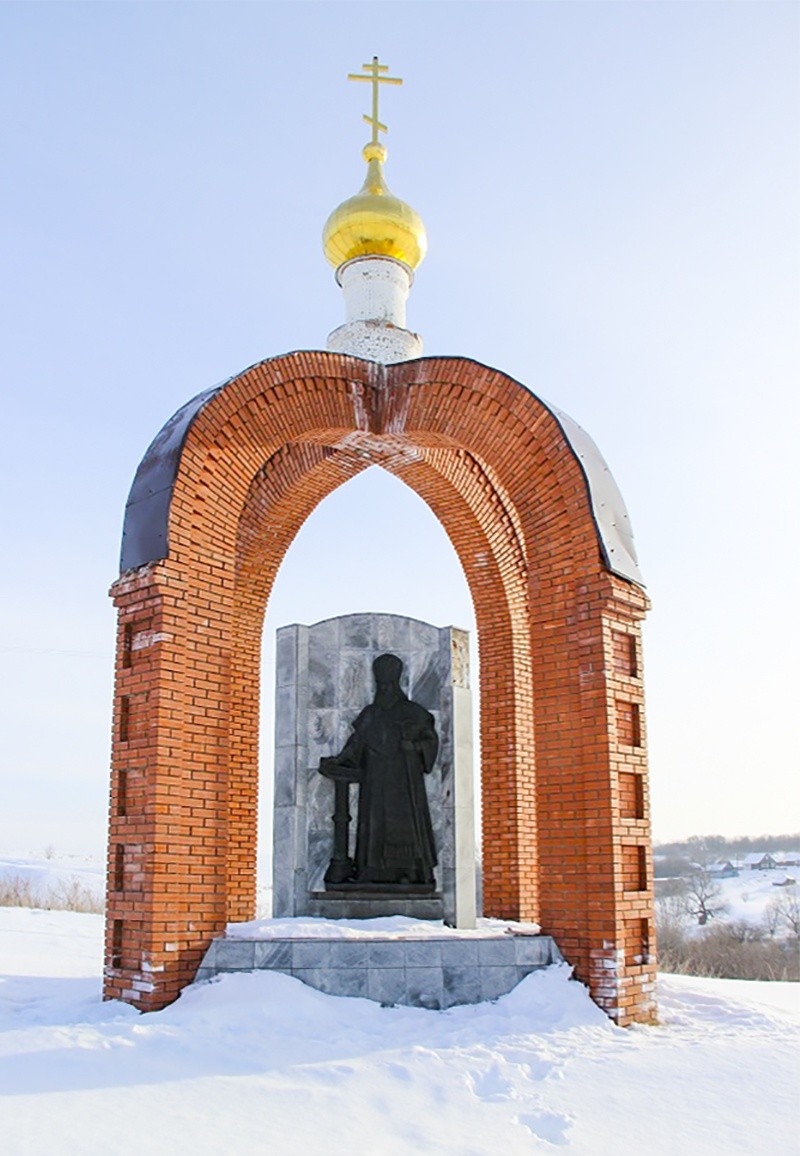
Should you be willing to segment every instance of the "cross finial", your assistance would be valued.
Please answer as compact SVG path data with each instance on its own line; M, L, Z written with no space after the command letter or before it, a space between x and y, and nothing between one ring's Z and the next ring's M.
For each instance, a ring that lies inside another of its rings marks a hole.
M391 77L383 74L388 71L388 66L379 63L379 58L374 56L371 63L361 65L366 74L348 74L348 79L360 81L369 81L372 85L372 115L363 114L363 120L372 127L372 133L371 144L379 144L379 132L388 132L387 126L378 119L378 107L379 85L383 83L399 85L403 83L401 78Z

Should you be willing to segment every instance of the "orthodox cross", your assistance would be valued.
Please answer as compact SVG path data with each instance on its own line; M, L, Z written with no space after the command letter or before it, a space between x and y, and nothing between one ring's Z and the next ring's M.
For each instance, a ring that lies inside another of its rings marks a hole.
M369 81L372 85L372 115L363 114L363 120L372 127L372 144L379 143L378 132L388 132L387 126L378 119L379 84L384 83L398 85L403 83L402 79L388 76L382 74L388 71L388 66L379 63L379 59L376 55L370 64L363 64L362 67L367 74L348 74L348 79L359 81Z

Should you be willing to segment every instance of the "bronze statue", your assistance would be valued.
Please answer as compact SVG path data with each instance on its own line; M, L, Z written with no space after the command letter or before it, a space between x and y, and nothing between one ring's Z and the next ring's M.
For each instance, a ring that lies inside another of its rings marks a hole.
M398 683L404 666L397 656L384 653L372 663L376 686L374 699L353 722L353 733L338 756L321 758L319 772L336 783L336 799L334 855L325 878L326 887L409 888L416 892L433 890L436 851L424 777L433 767L439 746L433 716L420 705L409 700ZM347 855L348 785L351 781L359 784L355 862Z

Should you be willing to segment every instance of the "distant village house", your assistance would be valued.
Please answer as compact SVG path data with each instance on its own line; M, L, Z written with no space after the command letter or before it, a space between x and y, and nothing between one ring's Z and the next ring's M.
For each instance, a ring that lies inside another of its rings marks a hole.
M778 865L774 857L769 852L754 852L745 856L742 864L743 868L751 870L774 870Z

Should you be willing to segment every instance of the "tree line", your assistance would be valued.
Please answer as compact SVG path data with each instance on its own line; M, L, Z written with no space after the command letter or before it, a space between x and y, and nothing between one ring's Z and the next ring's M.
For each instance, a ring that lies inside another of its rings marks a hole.
M796 832L790 834L729 837L718 835L693 835L681 841L655 843L654 849L657 856L689 857L700 861L698 855L709 855L714 859L741 858L751 853L800 850L800 833Z

